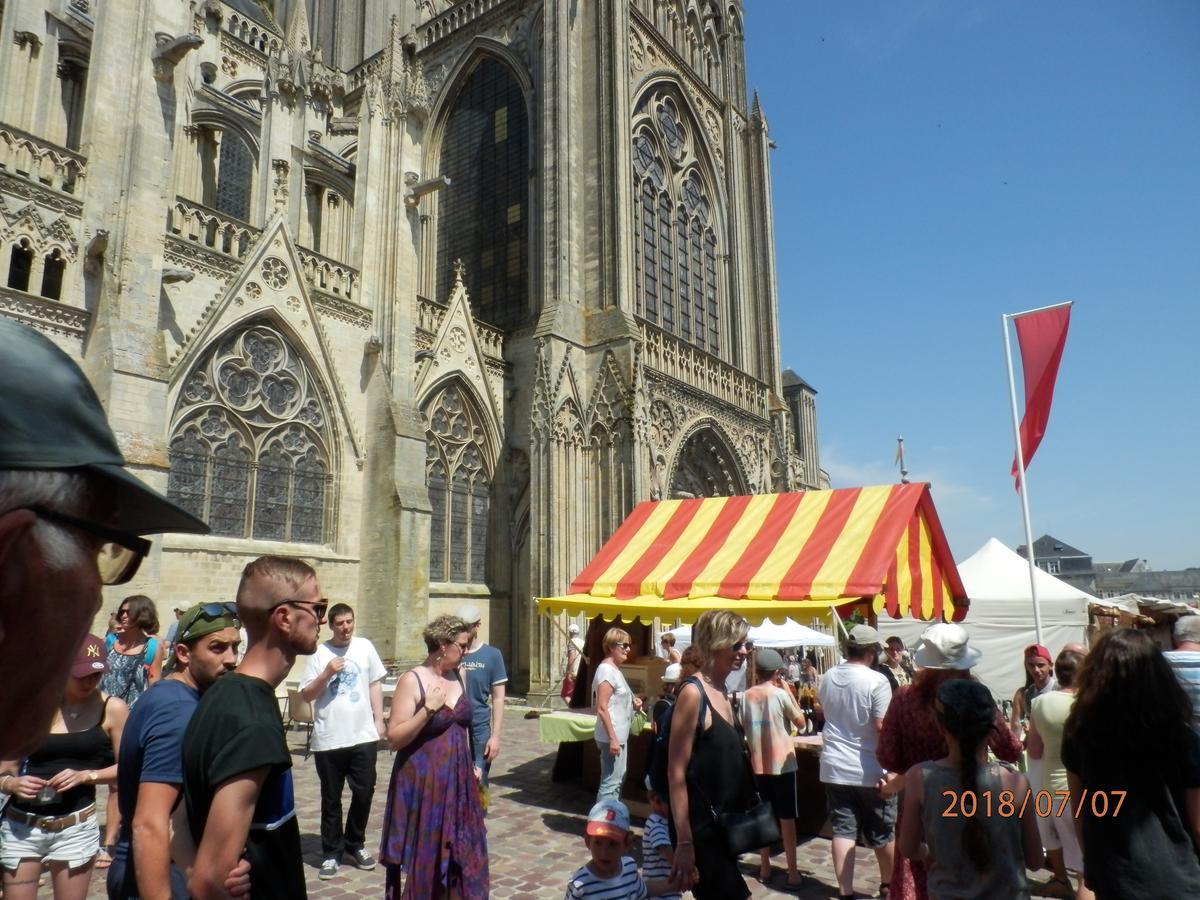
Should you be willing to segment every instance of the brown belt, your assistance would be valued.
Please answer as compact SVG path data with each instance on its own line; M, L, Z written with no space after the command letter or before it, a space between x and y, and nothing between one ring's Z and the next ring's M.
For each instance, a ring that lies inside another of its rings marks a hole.
M96 809L94 803L83 809L67 815L55 817L45 817L29 814L14 808L10 805L5 811L5 815L9 818L48 833L58 833L72 826L92 819L96 814Z

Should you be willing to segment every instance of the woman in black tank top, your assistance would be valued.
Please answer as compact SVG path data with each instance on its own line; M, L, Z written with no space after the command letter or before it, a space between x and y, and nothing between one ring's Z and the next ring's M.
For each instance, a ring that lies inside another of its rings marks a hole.
M698 678L690 678L681 686L671 724L668 769L672 839L675 846L672 879L683 889L690 887L697 900L741 900L751 895L738 869L737 859L729 855L715 826L714 811L741 811L748 808L753 792L744 742L733 724L733 710L723 688L730 672L746 664L748 622L730 611L704 612L693 628L693 644L705 659Z
M43 862L49 865L56 898L85 896L100 838L95 807L96 784L115 784L120 736L129 711L123 701L103 695L98 686L106 668L103 642L89 634L81 647L45 741L13 770L0 774L0 790L10 795L0 830L0 840L4 845L4 885L37 882ZM85 864L79 865L80 837L84 829L95 846ZM42 855L29 855L24 848L35 843L43 847ZM9 859L13 847L18 849L19 861Z

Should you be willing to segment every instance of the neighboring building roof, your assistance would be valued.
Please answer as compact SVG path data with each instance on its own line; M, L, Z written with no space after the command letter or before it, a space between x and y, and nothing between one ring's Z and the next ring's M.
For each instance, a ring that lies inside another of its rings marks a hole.
M1034 549L1035 559L1053 557L1089 557L1088 553L1073 547L1047 534L1037 538L1034 542ZM1018 547L1016 552L1022 556L1026 556L1026 545L1022 544Z
M809 390L814 394L818 393L815 389L797 374L794 370L787 368L782 372L782 386L785 388L797 386Z
M269 28L277 33L281 33L279 26L269 12L255 0L222 0L225 4L237 12L256 22Z

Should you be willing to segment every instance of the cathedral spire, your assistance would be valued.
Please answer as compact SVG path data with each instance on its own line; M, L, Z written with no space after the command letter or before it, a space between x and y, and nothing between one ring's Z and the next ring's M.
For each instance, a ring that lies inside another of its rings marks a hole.
M311 32L306 9L306 3L301 0L292 4L285 37L285 43L294 50L306 54L312 50Z

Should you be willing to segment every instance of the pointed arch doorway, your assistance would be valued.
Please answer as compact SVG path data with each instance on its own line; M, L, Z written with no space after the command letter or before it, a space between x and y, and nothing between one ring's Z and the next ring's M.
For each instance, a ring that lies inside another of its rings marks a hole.
M694 431L683 443L677 456L670 482L670 497L677 498L731 496L749 493L746 480L737 462L736 455L723 435L715 427L705 426Z

